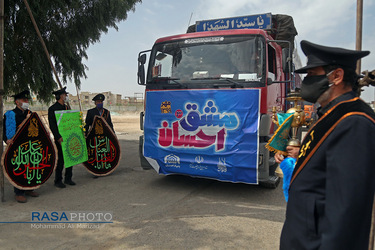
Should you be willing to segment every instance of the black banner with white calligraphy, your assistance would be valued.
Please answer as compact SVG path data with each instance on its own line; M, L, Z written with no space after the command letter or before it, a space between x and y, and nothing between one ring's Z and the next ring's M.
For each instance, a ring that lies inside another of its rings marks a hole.
M19 127L14 137L12 138L13 142L8 145L2 157L2 164L5 175L14 186L22 190L32 190L40 187L40 185L47 181L53 172L57 162L57 150L46 129L36 112L33 112Z
M89 131L86 139L86 143L88 152L88 161L83 163L87 170L94 175L99 176L104 176L109 174L113 172L118 165L121 157L120 145L116 136L108 124L103 117L95 116L93 123Z

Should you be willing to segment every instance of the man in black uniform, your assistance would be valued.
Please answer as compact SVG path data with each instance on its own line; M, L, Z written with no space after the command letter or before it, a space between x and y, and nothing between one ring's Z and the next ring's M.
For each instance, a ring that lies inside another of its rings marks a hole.
M297 70L296 73L308 73L302 82L301 93L302 98L313 103L318 102L321 106L318 120L310 129L303 141L298 153L298 157L290 183L286 217L281 235L280 249L368 249L370 225L375 185L375 166L371 152L375 147L375 113L368 105L358 98L356 93L358 76L355 72L357 60L369 54L369 51L355 51L332 47L321 46L303 40L300 45L308 60L307 66Z
M103 101L105 100L105 96L102 94L98 94L92 99L95 103L96 107L91 109L87 111L86 119L85 121L86 125L85 126L86 134L88 133L89 129L92 125L95 115L97 115L103 117L111 128L114 133L115 133L111 119L110 111L104 108L103 107Z
M3 123L3 139L8 145L13 143L12 137L13 138L19 126L27 117L32 112L28 109L29 105L30 92L27 90L23 91L23 92L13 95L16 106L14 109L5 113ZM22 203L26 203L27 201L26 195L34 197L38 197L40 195L34 191L27 191L21 190L15 187L14 186L15 197L16 201Z
M52 132L54 136L56 146L58 150L58 159L57 166L55 172L55 180L54 182L56 187L60 188L64 188L67 186L64 184L72 185L76 185L72 180L72 168L74 167L65 168L65 179L63 184L62 179L62 172L64 168L64 162L61 144L63 139L58 130L57 122L55 116L55 111L66 110L70 109L66 104L68 101L68 92L66 92L66 87L51 93L54 94L57 101L48 109L48 115L49 125Z

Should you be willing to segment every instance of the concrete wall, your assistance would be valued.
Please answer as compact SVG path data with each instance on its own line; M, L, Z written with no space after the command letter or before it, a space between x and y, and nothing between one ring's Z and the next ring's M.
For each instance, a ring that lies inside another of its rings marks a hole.
M117 113L136 112L140 112L144 110L143 105L143 103L135 103L137 104L117 105L109 105L109 106L104 104L104 108L105 108L111 111L111 113ZM31 104L30 106L30 110L35 111L47 111L48 109L53 103L52 103L48 105L44 105L37 103L39 104ZM8 104L4 104L4 112L15 108L15 106L16 105L7 103ZM84 113L85 112L89 109L95 107L93 103L89 105L82 105L82 109ZM79 110L79 105L74 104L70 107L74 110Z

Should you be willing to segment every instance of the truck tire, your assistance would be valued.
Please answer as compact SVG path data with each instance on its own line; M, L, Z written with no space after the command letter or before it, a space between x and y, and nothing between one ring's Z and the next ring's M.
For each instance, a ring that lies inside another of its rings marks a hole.
M143 170L148 170L152 169L152 167L143 155L143 135L139 137L139 153L140 163Z

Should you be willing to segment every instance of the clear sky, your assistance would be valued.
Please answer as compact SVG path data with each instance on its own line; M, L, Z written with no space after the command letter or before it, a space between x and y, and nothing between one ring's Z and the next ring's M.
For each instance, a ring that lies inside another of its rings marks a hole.
M349 49L355 49L356 31L356 0L290 0L286 1L274 0L193 0L187 1L165 0L143 0L142 3L137 4L134 12L128 12L128 19L118 24L118 31L112 29L106 34L102 34L100 42L92 45L88 50L88 59L85 63L89 69L87 73L88 79L82 79L81 91L102 92L109 91L126 96L134 96L135 92L144 92L144 87L137 84L137 58L140 51L150 49L157 38L177 34L185 33L191 17L190 25L199 20L204 20L225 17L241 16L271 12L273 14L286 14L292 16L298 32L296 39L298 44L297 48L303 64L307 62L299 46L301 39L324 45L341 47ZM364 4L363 13L363 38L362 49L371 51L371 54L362 60L362 70L375 70L375 0L363 0ZM361 97L367 101L375 100L375 87L366 87ZM75 94L75 86L69 82L68 91Z

